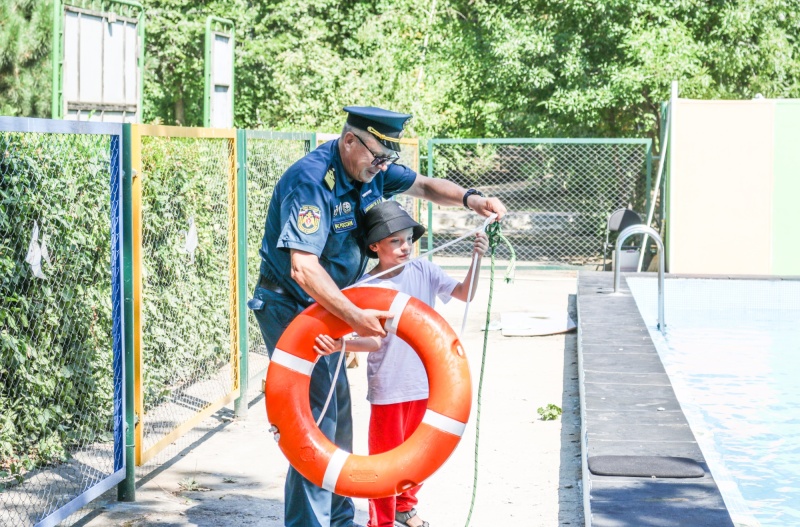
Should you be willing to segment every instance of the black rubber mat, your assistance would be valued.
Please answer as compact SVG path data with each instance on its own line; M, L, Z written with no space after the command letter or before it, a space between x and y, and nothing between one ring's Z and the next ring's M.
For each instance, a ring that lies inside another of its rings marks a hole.
M695 478L704 476L704 469L694 460L682 457L644 456L604 455L602 456L592 456L588 458L588 468L594 475L613 476L672 478Z

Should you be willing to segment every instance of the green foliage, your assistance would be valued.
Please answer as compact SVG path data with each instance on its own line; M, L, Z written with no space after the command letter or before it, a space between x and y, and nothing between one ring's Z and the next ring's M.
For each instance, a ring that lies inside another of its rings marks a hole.
M51 104L51 53L52 5L51 1L26 0L3 0L0 4L0 115L38 117L49 117Z
M228 140L146 137L143 141L143 182L142 206L143 228L143 363L145 412L192 383L216 376L221 368L231 360L229 235L233 230L230 223L228 183L229 157ZM195 224L198 242L193 261L185 251L190 218Z
M0 320L0 470L17 478L35 466L66 460L69 447L107 439L112 429L112 416L110 252L109 143L106 137L0 133ZM45 239L52 262L43 266L45 280L34 277L25 259L34 221L38 222L41 241Z
M539 407L536 412L541 416L540 419L546 421L552 420L556 420L562 413L562 409L554 404L549 404L545 407Z
M204 23L208 14L231 19L236 26L236 127L338 132L342 121L341 107L348 104L381 105L414 113L409 131L421 137L658 137L660 103L669 98L671 80L679 81L682 96L704 98L800 97L800 4L794 0L740 0L733 2L634 0L501 0L310 0L306 2L238 0L143 0L147 18L144 121L198 126L202 121ZM50 1L7 0L0 10L0 114L46 115L49 77Z

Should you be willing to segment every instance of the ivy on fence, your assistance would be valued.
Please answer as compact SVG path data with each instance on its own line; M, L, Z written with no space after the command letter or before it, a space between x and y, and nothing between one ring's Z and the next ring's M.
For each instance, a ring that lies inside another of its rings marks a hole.
M0 489L21 482L27 470L68 460L73 446L112 441L112 335L110 257L109 137L91 136L0 132ZM26 260L35 223L39 229L38 243L46 246L50 261L41 262L44 279L36 277Z

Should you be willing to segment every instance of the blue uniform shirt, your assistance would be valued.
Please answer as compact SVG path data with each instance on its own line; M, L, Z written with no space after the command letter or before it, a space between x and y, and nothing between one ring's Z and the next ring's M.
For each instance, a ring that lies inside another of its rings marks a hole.
M315 301L291 278L290 248L316 254L322 266L341 289L352 284L364 273L367 260L364 250L363 235L363 217L367 210L384 199L407 190L414 182L417 173L404 166L393 164L386 170L378 173L370 183L355 183L348 178L341 162L337 139L323 144L292 165L283 175L275 187L270 201L260 253L262 260L260 273L284 288L301 304L309 305Z

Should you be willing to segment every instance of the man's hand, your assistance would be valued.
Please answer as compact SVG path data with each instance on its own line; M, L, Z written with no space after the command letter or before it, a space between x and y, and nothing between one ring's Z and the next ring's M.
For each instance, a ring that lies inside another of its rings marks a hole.
M390 312L371 309L362 310L357 308L346 320L356 334L362 337L372 337L377 336L383 338L388 334L383 327L383 323L387 319L394 317Z
M475 194L468 197L467 204L473 211L485 217L489 217L491 214L496 213L497 217L494 221L500 221L507 212L506 208L498 198L494 197L483 197Z

